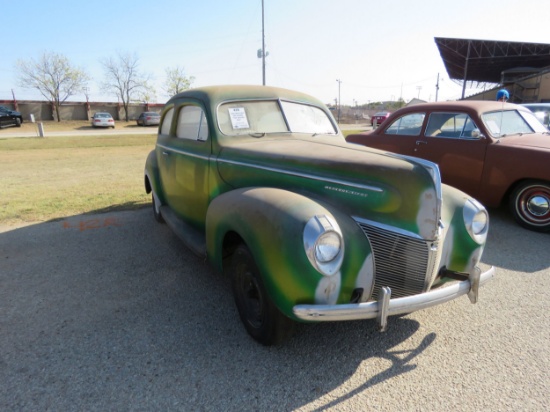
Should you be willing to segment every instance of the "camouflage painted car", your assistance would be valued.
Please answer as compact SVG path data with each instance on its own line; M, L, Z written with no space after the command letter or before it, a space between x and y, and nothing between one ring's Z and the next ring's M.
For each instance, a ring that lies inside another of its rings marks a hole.
M190 248L230 277L237 309L247 332L264 345L277 344L290 335L296 320L306 322L377 319L382 330L386 328L388 316L408 313L439 304L466 294L476 303L479 287L494 275L494 267L482 273L478 266L484 248L489 224L487 211L474 199L456 189L442 185L437 165L428 161L391 154L347 143L327 108L318 100L298 92L262 86L220 86L189 90L170 98L163 111L156 146L147 158L145 170L145 190L152 195L153 214L158 221L167 223Z

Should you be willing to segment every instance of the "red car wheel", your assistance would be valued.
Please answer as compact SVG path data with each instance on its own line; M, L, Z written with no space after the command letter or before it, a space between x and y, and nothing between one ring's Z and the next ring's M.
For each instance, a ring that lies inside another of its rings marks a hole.
M510 200L510 208L512 213L519 224L531 230L545 232L550 230L550 185L542 182L531 182L524 183L516 188L512 194Z

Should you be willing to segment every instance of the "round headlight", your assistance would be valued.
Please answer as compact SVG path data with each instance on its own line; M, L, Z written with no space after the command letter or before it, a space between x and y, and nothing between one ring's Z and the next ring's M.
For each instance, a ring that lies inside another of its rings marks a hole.
M324 264L328 263L332 261L337 257L340 252L341 248L341 239L339 235L333 231L322 233L318 239L315 246L315 256L316 260L320 263Z
M482 211L478 211L475 215L472 222L472 230L475 235L479 235L480 234L486 229L488 221L488 217L486 212L487 211L483 210Z
M464 222L467 230L473 240L480 244L484 243L487 237L489 222L489 217L485 208L477 201L473 199L468 199L464 207L463 214Z
M343 261L344 249L344 243L341 231L336 221L332 216L324 215L317 215L310 218L304 229L303 238L305 252L311 264L322 274L326 276L331 276L339 271Z

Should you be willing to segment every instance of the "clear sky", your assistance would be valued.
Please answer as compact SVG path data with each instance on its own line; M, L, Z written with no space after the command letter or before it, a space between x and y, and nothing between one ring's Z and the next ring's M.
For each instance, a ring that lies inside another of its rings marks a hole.
M550 43L550 1L546 0L384 0L264 0L266 59L266 84L303 91L317 97L327 103L334 103L340 89L341 104L364 104L369 102L402 98L406 101L416 98L433 101L438 73L440 77L439 100L459 99L462 88L448 78L433 37L441 37L544 43ZM195 77L194 87L221 84L262 84L262 61L256 54L262 43L262 0L159 0L155 1L95 0L90 2L70 0L0 0L2 39L0 58L0 99L12 99L12 89L17 99L43 99L37 91L18 85L15 63L19 60L38 59L46 50L62 54L75 66L85 69L93 79L89 82L90 100L117 100L115 95L106 95L100 89L104 74L100 61L121 52L138 54L140 71L151 74L155 80L157 102L163 103L169 98L162 89L166 67L184 66L187 75ZM85 100L84 95L77 95L70 100Z

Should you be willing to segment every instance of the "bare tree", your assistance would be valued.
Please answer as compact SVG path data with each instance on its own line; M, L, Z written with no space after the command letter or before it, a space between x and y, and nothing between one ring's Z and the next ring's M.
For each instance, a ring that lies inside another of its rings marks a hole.
M164 89L168 94L169 96L173 96L185 90L189 89L191 85L195 79L193 76L187 77L183 67L177 66L173 68L166 68L165 71L166 75L166 79L164 85Z
M101 88L108 93L114 93L122 102L125 112L125 120L129 122L129 104L131 101L140 100L145 96L150 96L154 94L154 89L149 85L150 75L139 72L139 57L135 54L118 52L115 58L111 57L101 61L105 74L105 78Z
M81 92L89 79L88 74L83 70L72 66L67 58L63 55L52 52L45 52L38 61L32 59L28 60L21 60L17 61L16 66L19 73L18 83L22 87L36 89L49 101L54 105L55 110L58 121L61 121L59 106L71 96Z

